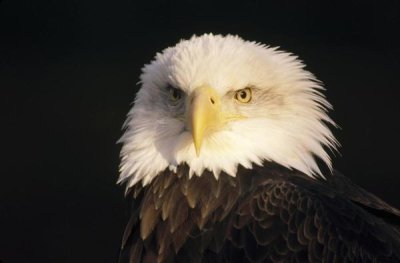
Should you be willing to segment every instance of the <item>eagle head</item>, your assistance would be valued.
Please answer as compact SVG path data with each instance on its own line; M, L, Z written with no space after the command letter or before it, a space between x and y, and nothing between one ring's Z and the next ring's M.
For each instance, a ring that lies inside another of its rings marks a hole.
M195 36L157 54L152 62L144 66L140 79L141 87L124 124L125 132L120 140L122 144L119 182L127 182L128 188L140 181L145 185L161 172L167 169L175 171L180 164L187 164L190 169L189 175L200 175L206 170L211 171L217 179L221 171L235 177L238 165L250 169L253 164L262 165L267 162L274 162L291 169L296 169L311 177L322 176L315 159L320 159L331 169L331 161L326 149L335 149L339 145L327 125L336 126L326 113L331 106L320 91L324 89L314 75L304 69L304 64L291 54L254 42L245 41L239 37L230 35L226 36L207 34L200 36Z

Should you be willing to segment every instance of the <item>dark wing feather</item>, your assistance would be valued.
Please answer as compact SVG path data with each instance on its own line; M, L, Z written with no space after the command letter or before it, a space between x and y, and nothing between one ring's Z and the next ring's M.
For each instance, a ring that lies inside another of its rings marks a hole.
M330 186L343 196L351 200L359 205L364 209L373 214L383 219L389 223L395 225L399 230L400 224L400 210L393 207L388 204L376 196L368 192L355 184L349 179L336 170L333 175L327 177L327 181Z
M390 223L400 223L400 212L378 198L355 185L342 175L336 174L324 180L312 179L299 172L290 170L274 164L268 164L263 167L256 167L251 170L240 168L236 179L223 173L217 182L211 173L188 179L186 167L179 168L178 174L164 173L158 176L152 184L142 189L133 189L137 194L131 220L127 227L121 252L120 262L400 262L400 235L396 227ZM383 220L377 215L384 215Z
M260 186L245 200L240 204L239 209L234 218L229 237L233 245L238 249L244 250L247 260L253 262L358 262L400 262L400 235L396 228L367 211L364 207L369 207L386 212L399 219L397 210L391 207L378 198L353 184L347 179L340 175L332 180L324 181L315 181L295 172L289 172L282 169L276 176L270 175L266 178L262 176L258 177ZM259 173L266 174L266 169L261 169Z

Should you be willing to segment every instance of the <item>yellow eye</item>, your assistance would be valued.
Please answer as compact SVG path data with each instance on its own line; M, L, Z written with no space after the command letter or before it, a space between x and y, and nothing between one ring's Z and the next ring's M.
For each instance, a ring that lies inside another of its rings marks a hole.
M246 88L236 91L235 95L235 99L240 102L243 103L247 103L251 101L252 97L252 93L251 88Z
M182 95L182 91L176 88L169 86L168 89L169 95L172 102L176 102L181 99Z

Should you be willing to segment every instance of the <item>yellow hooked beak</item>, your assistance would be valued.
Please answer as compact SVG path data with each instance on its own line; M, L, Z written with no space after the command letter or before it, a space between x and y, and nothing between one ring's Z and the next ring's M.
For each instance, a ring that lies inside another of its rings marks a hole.
M220 105L220 98L216 91L212 88L208 86L202 86L195 90L190 98L190 113L189 111L191 129L195 148L197 157L199 156L204 136L208 133L216 129L220 126Z

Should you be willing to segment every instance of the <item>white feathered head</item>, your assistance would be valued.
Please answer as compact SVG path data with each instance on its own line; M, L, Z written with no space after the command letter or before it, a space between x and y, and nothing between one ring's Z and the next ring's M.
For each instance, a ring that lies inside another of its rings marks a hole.
M330 158L326 151L327 148L336 149L337 142L326 124L334 124L325 111L331 107L321 93L322 87L313 75L304 69L304 64L291 54L258 43L245 41L237 36L226 36L207 34L182 41L158 54L150 64L144 66L140 81L141 86L125 124L126 130L120 141L124 144L121 151L120 182L127 182L127 188L140 181L144 184L148 183L158 174L166 169L174 170L181 164L187 164L190 168L190 175L201 175L205 169L212 171L217 178L221 171L235 177L238 165L249 168L254 164L262 165L263 161L275 162L283 166L300 171L312 177L321 175L316 158L331 166Z

